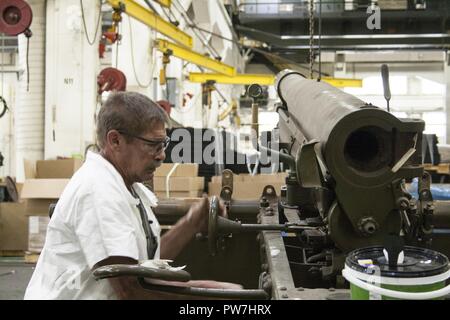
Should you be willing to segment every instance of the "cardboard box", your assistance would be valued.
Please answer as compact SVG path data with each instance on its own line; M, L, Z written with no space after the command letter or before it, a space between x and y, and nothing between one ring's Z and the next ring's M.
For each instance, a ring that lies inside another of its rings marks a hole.
M281 188L285 183L286 173L278 173L276 174L262 174L253 176L244 174L233 176L233 193L232 198L238 200L252 200L260 198L265 186L272 185L275 189L278 196L281 194ZM222 187L221 180L221 176L214 176L208 185L209 197L214 195L219 196Z
M0 250L19 251L26 251L28 247L28 218L25 214L25 202L20 202L16 203L10 202L0 203Z
M37 162L26 159L24 159L24 167L25 179L35 179L36 177L36 163Z
M194 177L198 176L198 164L178 164L176 168L172 174L171 173L171 177ZM175 164L168 163L164 163L159 167L157 168L154 174L154 177L167 177L167 176L174 166Z
M21 199L21 195L23 187L23 183L17 183L16 181L16 187L19 195L19 199Z
M36 179L70 179L73 175L83 164L83 160L79 159L61 159L57 160L40 160L36 162Z
M28 216L28 251L35 253L40 253L44 247L46 235L48 224L50 221L50 217L36 216Z
M200 191L204 189L204 177L171 177L169 180L169 189L171 192L178 191ZM153 188L155 192L162 191L166 191L166 177L154 177L153 182Z
M51 204L55 203L59 200L57 199L30 199L25 202L25 211L27 216L49 216L49 209Z
M49 205L52 203L56 203L69 181L69 179L29 179L24 182L22 193L22 199L27 200L26 203L25 211L28 216L44 216L48 217Z

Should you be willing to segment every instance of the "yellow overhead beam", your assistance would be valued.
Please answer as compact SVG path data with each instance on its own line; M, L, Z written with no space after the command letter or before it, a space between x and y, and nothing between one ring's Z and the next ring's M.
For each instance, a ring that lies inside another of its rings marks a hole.
M225 84L248 85L252 84L269 85L273 85L275 81L275 76L271 75L263 74L237 74L233 76L227 76L222 74L210 73L189 73L189 81L197 83L204 83L208 81L214 81L218 83ZM336 87L342 88L343 87L362 87L362 79L356 79L334 78L326 77L321 80L330 84Z
M189 73L189 81L197 83L204 83L208 81L214 81L218 83L224 84L249 85L253 84L268 85L273 85L275 79L273 75L261 74L237 74L233 76L229 76L221 74L213 73Z
M193 44L193 38L172 24L161 18L152 11L144 7L132 0L107 0L110 5L115 9L120 9L124 6L124 12L142 23L164 35L170 38L176 42L189 48L192 48Z
M325 78L321 78L321 80L339 88L348 87L362 87L362 79L355 79L337 78L333 78L323 77Z
M205 56L186 48L170 42L166 40L157 39L156 44L157 49L164 53L169 54L184 60L213 71L229 76L234 76L236 72L234 67L228 65L214 59Z
M156 0L154 1L165 7L169 8L171 5L171 0Z

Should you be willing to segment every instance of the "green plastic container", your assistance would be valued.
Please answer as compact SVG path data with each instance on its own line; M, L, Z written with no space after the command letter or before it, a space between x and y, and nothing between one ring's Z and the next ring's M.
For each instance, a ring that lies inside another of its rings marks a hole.
M449 259L444 255L438 252L427 249L415 247L405 246L403 250L404 254L404 260L395 267L390 267L384 255L382 246L374 246L353 251L347 255L345 266L346 273L362 281L370 283L374 281L379 284L380 287L396 291L409 292L429 292L444 288L447 280L450 275ZM351 300L386 300L394 298L371 293L364 289L350 282L351 296Z

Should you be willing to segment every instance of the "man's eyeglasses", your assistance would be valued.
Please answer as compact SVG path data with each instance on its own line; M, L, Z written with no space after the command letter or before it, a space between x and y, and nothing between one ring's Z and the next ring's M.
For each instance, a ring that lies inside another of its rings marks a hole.
M165 140L153 140L130 134L124 131L118 131L120 134L129 136L133 138L138 139L145 142L149 147L155 148L154 151L158 153L164 150L166 150L171 140L167 135L164 139Z

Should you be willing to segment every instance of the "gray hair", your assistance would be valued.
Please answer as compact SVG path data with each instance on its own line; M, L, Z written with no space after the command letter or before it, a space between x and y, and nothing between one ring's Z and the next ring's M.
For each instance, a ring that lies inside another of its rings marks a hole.
M153 125L157 123L164 124L168 124L168 117L164 110L149 98L137 92L112 92L102 106L97 118L97 142L100 148L104 147L106 140L107 133L111 130L125 131L131 135L141 135L149 131ZM129 139L129 137L124 138Z

